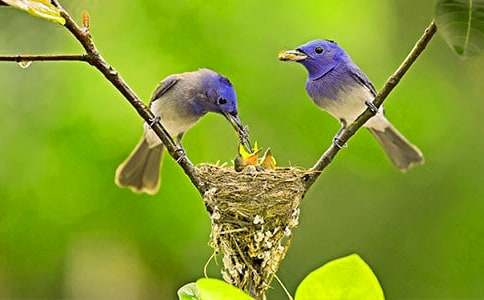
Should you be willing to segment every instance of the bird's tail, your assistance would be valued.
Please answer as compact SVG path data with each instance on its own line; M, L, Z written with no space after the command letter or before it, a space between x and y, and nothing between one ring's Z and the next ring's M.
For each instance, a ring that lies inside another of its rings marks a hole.
M162 144L151 148L145 138L142 139L129 156L117 169L115 175L115 183L121 187L127 187L136 192L143 192L152 195L156 194L158 192L160 184L160 171L163 153L164 148Z
M409 142L390 122L383 117L378 120L378 126L368 126L368 128L383 148L387 155L396 167L397 167L402 171L406 171L413 167L424 163L424 158L422 152L414 145Z

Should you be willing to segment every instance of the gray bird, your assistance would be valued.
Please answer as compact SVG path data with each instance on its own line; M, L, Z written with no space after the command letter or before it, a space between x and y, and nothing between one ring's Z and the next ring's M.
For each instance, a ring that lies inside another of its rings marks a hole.
M184 133L188 130L203 116L209 112L221 114L227 119L237 132L242 142L250 147L245 129L238 116L237 99L233 86L227 78L209 69L201 69L197 71L171 75L164 79L159 85L152 96L150 104L150 110L166 129L172 138L180 143ZM143 192L153 195L159 190L160 182L160 170L164 146L149 124L144 123L144 134L141 140L129 156L117 169L115 176L115 183L121 187L127 187L136 192Z

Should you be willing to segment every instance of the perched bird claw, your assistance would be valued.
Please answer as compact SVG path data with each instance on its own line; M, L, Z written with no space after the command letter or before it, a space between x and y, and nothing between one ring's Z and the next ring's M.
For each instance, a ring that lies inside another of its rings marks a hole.
M160 116L156 116L156 117L151 119L149 125L151 128L155 126L155 124L161 121L161 117Z
M365 101L365 103L373 114L375 115L377 114L379 110L378 107L375 106L373 102L369 101Z
M335 136L333 140L333 144L339 149L348 148L348 146L345 142L345 144L342 144L342 142L338 136Z
M177 147L179 148L175 149L175 153L177 154L178 158L176 159L177 163L178 163L186 157L186 154L183 148Z

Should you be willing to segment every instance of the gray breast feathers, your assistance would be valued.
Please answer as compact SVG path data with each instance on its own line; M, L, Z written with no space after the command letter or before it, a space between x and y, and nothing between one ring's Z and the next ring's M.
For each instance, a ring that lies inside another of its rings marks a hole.
M190 73L185 73L177 75L172 75L163 80L154 92L150 105L150 109L155 116L159 117L163 125L174 139L180 134L184 133L194 125L204 113L199 107L197 98L203 97L203 91L200 90L200 82L197 77ZM145 136L151 147L161 144L161 142L147 124L145 124Z

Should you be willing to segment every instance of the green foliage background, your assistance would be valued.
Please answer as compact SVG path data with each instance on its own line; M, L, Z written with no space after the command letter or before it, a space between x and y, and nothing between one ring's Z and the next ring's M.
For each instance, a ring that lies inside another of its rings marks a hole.
M153 198L118 189L113 182L114 169L133 148L141 133L141 121L114 88L107 84L97 72L82 63L35 63L26 71L13 64L1 63L0 76L0 299L175 299L177 288L202 276L203 266L212 252L208 246L209 222L199 195L171 159L164 160L162 191ZM484 200L483 170L484 133L480 122L484 113L482 90L484 58L463 61L456 57L439 36L390 98L386 106L389 118L426 153L427 164L404 175L394 169L367 132L362 131L322 177L304 201L299 229L279 275L292 292L308 272L333 258L359 252L377 274L388 299L484 299ZM243 120L250 125L252 137L264 146L271 146L281 165L310 166L330 142L339 125L310 102L303 89L305 73L300 66L278 63L276 53L315 38L331 38L343 45L378 87L399 64L433 16L433 1L348 0L344 1L167 1L147 0L141 1L85 0L63 2L76 17L86 8L91 14L92 32L101 51L144 99L148 99L159 80L169 74L208 66L230 77L237 88ZM81 49L63 28L12 9L0 8L0 54L33 53L77 53ZM186 136L184 143L193 162L229 161L235 156L237 140L221 116L208 116ZM269 299L286 299L277 284ZM219 271L213 265L208 271L215 277Z

